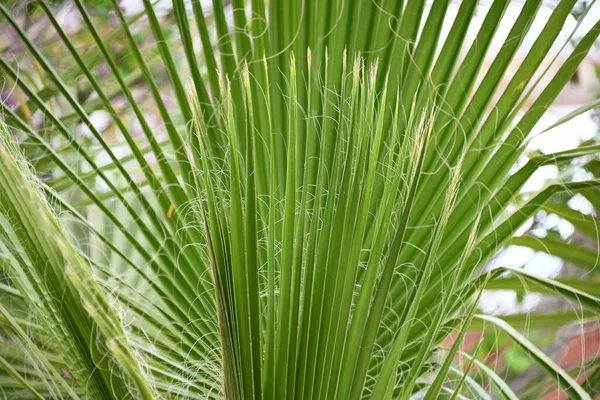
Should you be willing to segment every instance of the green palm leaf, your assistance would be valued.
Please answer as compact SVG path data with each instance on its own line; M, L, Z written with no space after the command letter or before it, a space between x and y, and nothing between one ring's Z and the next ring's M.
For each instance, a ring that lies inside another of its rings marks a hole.
M523 327L524 316L502 319L475 315L483 289L521 289L517 278L494 279L503 269L481 274L488 261L507 244L537 246L566 257L575 255L568 244L515 236L518 228L542 207L560 213L588 234L595 228L589 220L547 203L556 193L596 190L599 180L552 184L537 193L519 196L524 183L541 167L596 154L597 146L538 156L511 174L536 123L568 82L600 34L600 22L587 32L543 88L538 77L545 59L556 57L552 50L576 2L561 0L511 77L506 74L541 5L541 0L527 0L488 69L482 66L510 1L494 0L472 44L467 37L475 19L477 1L462 1L446 34L451 1L397 1L233 1L230 7L217 0L209 11L198 1L174 0L167 16L158 15L151 1L143 0L144 13L129 20L116 0L94 7L74 0L82 26L76 36L60 25L56 6L41 1L30 6L31 17L48 22L65 58L59 60L28 33L21 15L1 5L2 24L16 34L46 85L19 73L19 65L7 55L0 58L0 68L26 101L15 107L3 102L2 145L0 149L0 300L0 331L13 339L0 356L0 389L9 396L106 399L140 398L317 399L408 399L418 394L433 399L449 393L454 399L483 388L453 364L467 327L489 321L505 331L574 398L585 399L594 382L581 385L507 323ZM581 282L547 280L513 269L537 291L550 292L582 304L593 314L600 303L597 293ZM509 398L517 397L495 372L476 359L473 363ZM35 172L27 166L22 151L45 156ZM94 110L106 110L108 128L100 129L92 119ZM440 343L454 330L459 338L449 352ZM110 35L99 20L101 13L113 15ZM525 112L519 112L535 87L539 94ZM107 64L107 77L94 71L99 59ZM578 315L555 315L554 324L575 319ZM593 268L589 254L577 253L582 263ZM133 68L120 61L118 51L125 51ZM89 138L77 135L79 123L91 133ZM85 78L77 88L69 82L78 74ZM584 107L556 124L589 109Z

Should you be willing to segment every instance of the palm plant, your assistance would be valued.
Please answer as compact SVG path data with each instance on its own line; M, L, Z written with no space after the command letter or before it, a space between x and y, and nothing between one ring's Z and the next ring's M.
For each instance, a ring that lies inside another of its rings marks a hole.
M478 2L463 1L446 35L441 35L450 1L436 0L427 8L424 1L233 1L230 19L221 0L207 10L197 1L172 0L172 19L157 16L151 0L144 0L144 13L126 19L116 0L109 2L118 25L107 35L82 0L73 0L84 27L73 37L57 20L53 6L42 1L29 6L28 13L46 20L72 64L49 56L44 46L31 39L15 14L2 5L3 25L18 37L43 84L23 75L10 57L0 58L0 67L22 100L16 108L4 102L0 152L0 329L0 387L5 398L181 399L227 399L488 398L490 394L468 375L472 366L480 369L507 399L518 398L493 370L461 351L460 341L473 321L499 328L527 352L572 399L591 399L599 368L579 383L505 320L477 313L478 298L490 282L501 282L506 268L485 272L485 263L514 238L516 230L555 194L597 191L599 181L557 182L536 193L520 194L521 187L539 167L597 155L600 146L590 145L559 153L538 155L512 173L533 127L574 73L600 33L600 22L584 35L548 83L540 88L543 66L576 1L561 0L504 89L498 90L507 68L528 32L542 1L527 0L489 68L481 68L509 1L494 0L472 44L465 42ZM591 317L600 310L600 298L568 284L510 269L511 273L539 289L581 303ZM106 110L117 133L111 139L92 123L91 113ZM140 47L135 29L141 25L151 30L158 53ZM128 74L110 49L116 44L124 48L137 66ZM69 77L84 75L83 95L74 94ZM106 63L112 77L105 81L94 72L100 61ZM88 128L91 140L75 134L78 123ZM83 37L94 49L85 52L74 43ZM132 89L141 82L150 105ZM176 98L175 111L165 106L164 95ZM450 349L440 345L452 333L456 337ZM140 125L143 141L133 132L131 119ZM148 107L158 112L160 123L152 122ZM114 107L116 98L125 99L126 107ZM519 113L526 100L533 103L524 113Z

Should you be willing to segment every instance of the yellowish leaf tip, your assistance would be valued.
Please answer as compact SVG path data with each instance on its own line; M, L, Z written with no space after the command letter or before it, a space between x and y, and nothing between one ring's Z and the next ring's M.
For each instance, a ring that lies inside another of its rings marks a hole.
M175 210L175 206L172 204L171 204L166 214L167 219L171 219L174 211Z
M188 96L191 100L192 99L195 97L196 93L195 84L194 86L193 81L190 80L187 85L187 90Z
M290 68L291 72L295 72L295 57L293 51L290 54Z
M244 64L242 74L245 85L248 85L249 83L250 78L249 77L249 68L247 62L244 62Z

